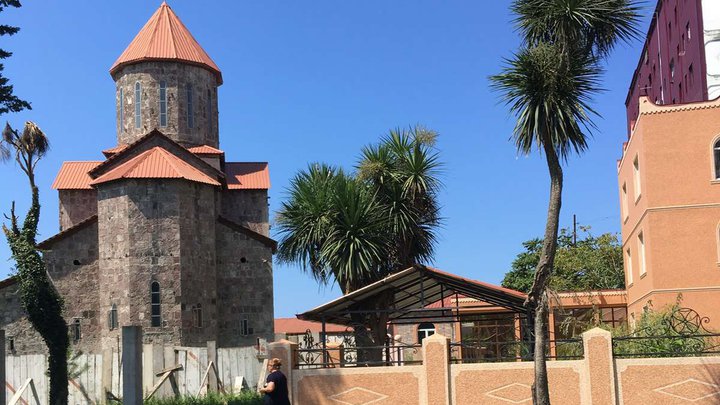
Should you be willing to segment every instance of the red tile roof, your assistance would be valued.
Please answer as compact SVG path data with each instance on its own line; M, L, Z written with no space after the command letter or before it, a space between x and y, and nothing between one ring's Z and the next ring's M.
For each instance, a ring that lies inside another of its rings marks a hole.
M312 332L322 332L322 324L318 322L300 320L296 318L276 318L274 321L275 333L300 334L305 333L308 329ZM333 333L339 333L353 330L347 326L328 323L326 325L326 332Z
M12 276L8 278L3 280L0 280L0 290L10 286L14 285L19 281L17 277L18 276Z
M198 155L223 155L224 153L223 151L208 145L203 145L194 147L186 148L191 152Z
M229 162L225 164L225 172L228 189L270 189L270 184L269 171L267 162Z
M150 18L133 40L111 67L110 72L113 75L123 67L131 64L149 60L162 60L179 61L196 65L206 68L216 75L218 84L222 84L222 74L217 66L203 49L169 6L164 1L157 11Z
M70 189L93 189L90 185L92 179L88 174L88 172L99 165L102 161L69 161L63 163L52 186L53 189L61 190Z
M89 184L94 185L124 178L181 178L192 181L219 186L220 182L210 177L161 147L156 146L123 163L97 178Z
M102 149L102 153L108 158L113 155L123 150L128 146L124 144L123 144L110 148L103 150Z

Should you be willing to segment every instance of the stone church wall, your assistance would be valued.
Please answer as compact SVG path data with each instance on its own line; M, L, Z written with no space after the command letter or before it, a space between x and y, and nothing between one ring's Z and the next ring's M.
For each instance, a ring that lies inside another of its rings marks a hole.
M219 144L218 127L217 81L214 74L203 68L186 64L166 61L144 62L127 66L115 75L116 82L117 130L119 144L129 144L156 128L175 141L186 146L206 144L217 148ZM167 124L164 128L160 124L159 97L161 80L166 82L167 102ZM135 128L135 83L141 83L141 128ZM192 85L193 115L193 128L188 127L187 111L188 105L187 84ZM124 99L120 100L120 89Z
M224 190L222 197L222 206L221 211L223 216L237 223L245 226L265 236L269 236L269 215L267 190Z
M60 212L59 218L61 231L71 227L97 213L97 193L95 189L89 190L59 190L59 208Z
M40 336L32 327L26 316L20 300L17 283L13 283L0 288L0 306L3 310L0 314L0 329L4 329L6 334L6 347L2 348L8 355L18 355L40 353L46 353L46 348ZM15 350L11 350L11 340Z
M91 223L79 230L53 243L52 250L45 251L43 255L48 271L58 290L65 300L65 307L64 316L69 327L71 339L71 348L89 353L97 353L102 329L106 327L106 321L105 314L99 311L98 280L98 230L97 223ZM73 324L77 318L80 323L80 340L74 341Z
M218 307L219 325L218 345L226 347L254 345L258 336L272 341L274 330L272 255L271 248L243 234L236 232L222 224L217 224L217 288L218 300L223 304ZM253 333L246 336L243 332L243 320L247 320L247 324Z

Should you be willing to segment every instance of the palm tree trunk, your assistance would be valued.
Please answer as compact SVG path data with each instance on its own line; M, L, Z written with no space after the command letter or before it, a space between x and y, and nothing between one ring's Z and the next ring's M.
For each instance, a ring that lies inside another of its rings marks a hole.
M535 337L534 346L535 380L532 388L534 405L550 405L548 380L545 353L545 349L547 345L547 340L545 324L547 320L548 308L546 291L553 268L554 260L556 251L562 195L563 174L557 153L550 140L546 139L543 143L551 182L547 219L542 249L533 284L527 298L526 304L535 311L534 328Z

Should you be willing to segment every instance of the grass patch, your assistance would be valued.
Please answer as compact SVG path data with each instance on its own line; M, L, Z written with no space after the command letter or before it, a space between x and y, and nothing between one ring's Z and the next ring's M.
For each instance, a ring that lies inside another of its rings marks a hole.
M263 401L262 396L256 392L248 391L244 391L240 393L223 395L219 394L211 394L201 397L187 396L176 398L153 398L143 402L147 405L262 405Z

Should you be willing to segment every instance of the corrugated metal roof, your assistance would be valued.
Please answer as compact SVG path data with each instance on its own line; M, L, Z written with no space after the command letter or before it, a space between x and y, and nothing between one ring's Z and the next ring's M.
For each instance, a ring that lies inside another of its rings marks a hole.
M189 151L195 154L204 155L221 155L225 153L223 151L208 145L202 145L200 146L199 146L187 148Z
M103 150L102 151L103 154L108 158L113 155L123 150L128 146L124 144L122 144L117 146Z
M148 60L172 60L186 62L204 67L216 75L218 84L222 84L222 75L220 70L168 5L164 1L159 9L155 12L129 45L112 66L109 73L114 74L126 65Z
M70 189L93 189L90 185L92 179L87 173L103 162L99 161L68 161L63 163L52 186L53 189L61 190Z
M225 171L228 189L270 189L270 182L268 162L229 162L225 164Z
M302 320L295 318L274 318L274 325L275 333L298 334L304 334L307 330L317 333L322 331L322 323ZM326 323L326 332L333 333L340 333L348 331L352 331L352 328L344 325L339 325L330 323Z
M122 164L110 170L90 183L94 185L124 178L181 178L192 181L219 186L221 184L216 180L203 173L181 159L161 147L157 146L144 152Z

